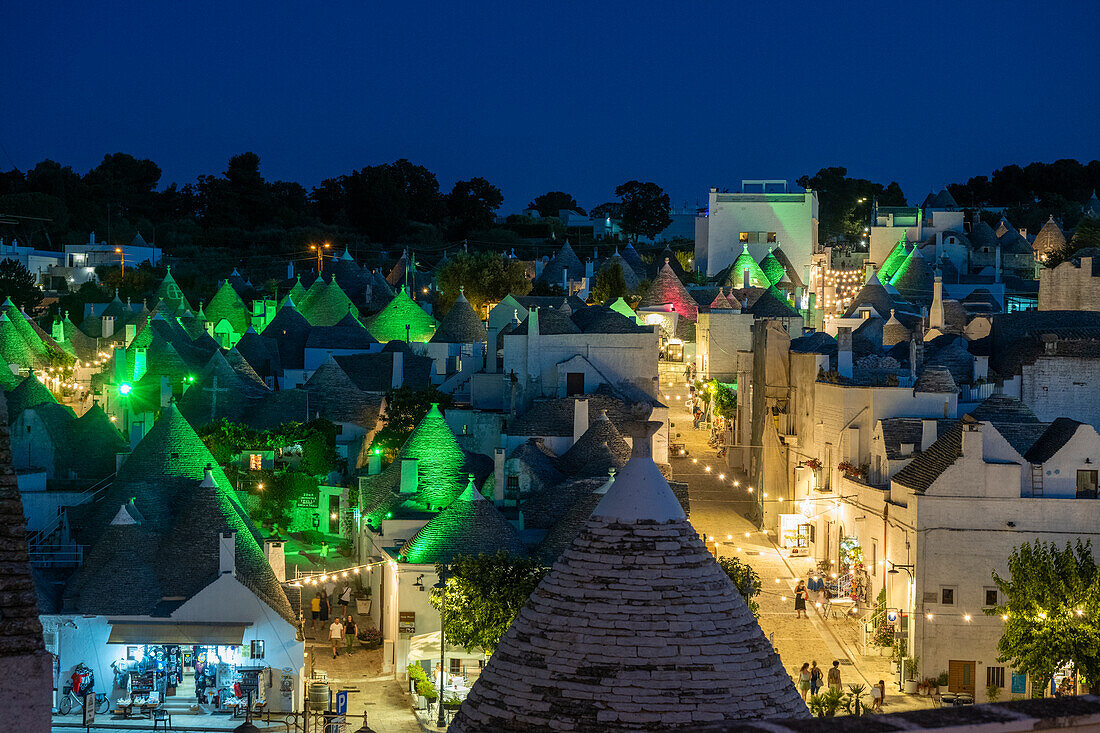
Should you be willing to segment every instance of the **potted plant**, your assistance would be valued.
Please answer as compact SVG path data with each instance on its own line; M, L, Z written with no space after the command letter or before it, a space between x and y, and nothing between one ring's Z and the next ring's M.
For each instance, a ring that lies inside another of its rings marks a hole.
M941 673L937 676L936 681L936 685L939 691L946 690L949 684L949 676L947 671L941 671Z
M842 696L842 701L848 714L856 716L860 716L865 709L861 699L867 690L866 686L862 684L854 683L848 685L849 693Z
M995 684L989 684L986 689L988 702L997 702L1001 692L1001 688Z
M416 684L416 688L419 698L419 707L423 708L435 702L438 697L437 689L433 682L426 680L422 680Z
M410 692L414 693L417 692L417 686L419 682L427 681L427 673L419 663L412 663L407 666L407 672Z
M804 465L811 470L815 472L821 470L822 466L822 462L817 458L810 458L804 462Z
M809 706L812 713L817 717L834 717L837 711L843 703L844 697L843 693L839 690L828 689L821 692L813 696L809 700Z
M907 657L904 661L904 669L905 673L904 692L907 694L915 694L917 691L917 672L919 657Z
M462 700L455 692L450 694L445 694L443 700L443 707L447 710L457 711L461 706Z

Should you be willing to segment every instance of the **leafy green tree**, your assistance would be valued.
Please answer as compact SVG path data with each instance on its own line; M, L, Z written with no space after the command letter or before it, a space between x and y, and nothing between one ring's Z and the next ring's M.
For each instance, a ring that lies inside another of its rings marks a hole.
M537 210L540 216L545 217L557 216L559 211L565 209L575 211L583 215L585 211L579 205L573 196L561 191L551 191L536 197L532 202L528 204L528 208Z
M514 557L503 551L495 555L463 556L454 558L446 572L445 603L443 590L432 588L429 599L433 607L444 611L444 632L448 642L470 649L482 649L488 654L493 654L501 638L548 570L544 565L529 557ZM439 564L436 572L442 575L444 568Z
M400 387L387 393L386 400L386 412L383 417L384 427L376 433L375 444L392 453L400 449L413 430L429 411L433 403L438 405L444 412L454 404L453 395L442 392L433 386L427 389L415 389L407 387Z
M1094 692L1100 685L1100 572L1092 555L1091 542L1068 544L1064 549L1038 541L1025 543L1014 550L1008 561L1009 575L1006 579L994 572L992 576L1005 602L984 612L988 615L1004 617L1004 627L998 646L998 661L1010 663L1016 672L1031 675L1033 689L1046 689L1055 671L1068 662L1072 662Z
M761 593L762 585L759 574L749 565L733 557L721 557L717 560L720 566L734 584L755 618L759 618L759 605L755 598Z
M906 200L899 185L895 181L886 186L868 180L848 177L846 168L837 166L820 169L814 176L803 175L796 182L804 188L816 190L820 204L820 237L823 242L836 238L852 243L860 242L865 227L869 224L875 200L882 206L906 206Z
M606 304L614 302L617 298L626 296L628 293L622 268L618 261L607 267L603 268L597 272L592 292L592 299L597 303Z
M460 252L453 256L437 271L437 284L440 290L439 306L444 314L457 298L462 287L466 298L478 313L488 303L498 302L510 293L522 296L530 292L531 284L523 262L494 253L481 251L473 253Z
M448 211L452 220L452 228L455 236L464 237L471 231L490 228L493 222L495 212L503 204L503 196L500 190L482 177L475 177L468 180L461 180L456 182L446 201Z
M640 236L654 238L671 224L669 196L656 183L631 180L615 188L615 194L620 197L621 207L620 212L623 230L636 243Z
M0 261L0 301L5 297L10 297L15 305L30 313L34 311L42 300L43 296L42 290L36 285L36 278L27 268L17 261L7 258Z

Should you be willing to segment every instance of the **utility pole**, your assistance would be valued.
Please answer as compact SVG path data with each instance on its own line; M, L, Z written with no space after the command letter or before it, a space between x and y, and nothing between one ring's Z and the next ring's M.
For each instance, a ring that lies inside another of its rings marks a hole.
M317 262L317 270L319 276L323 270L323 261L324 251L331 247L330 243L326 242L321 245L310 245L310 249L316 252Z

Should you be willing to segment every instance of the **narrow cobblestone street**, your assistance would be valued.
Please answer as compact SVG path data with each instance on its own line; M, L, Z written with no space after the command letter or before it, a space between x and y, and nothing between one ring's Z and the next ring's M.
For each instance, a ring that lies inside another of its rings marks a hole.
M802 663L816 661L824 670L839 660L843 684L861 683L869 687L881 679L886 681L885 712L932 707L930 698L902 694L894 682L888 658L860 655L860 623L856 617L824 619L811 601L809 605L809 619L796 619L792 594L798 577L804 577L814 563L810 558L789 558L779 551L768 536L744 517L756 495L749 493L748 477L730 469L708 444L709 429L693 429L691 416L686 407L688 392L682 364L661 364L660 396L670 407L670 443L683 443L687 454L671 456L673 480L688 483L691 506L691 522L700 533L716 541L719 556L735 556L751 565L761 576L763 588L759 599L761 628L773 643L788 673L795 678Z

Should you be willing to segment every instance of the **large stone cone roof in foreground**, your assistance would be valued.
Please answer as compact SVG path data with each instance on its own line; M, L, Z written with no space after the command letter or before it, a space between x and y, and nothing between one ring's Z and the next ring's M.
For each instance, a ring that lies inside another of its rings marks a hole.
M710 721L808 717L808 712L778 658L736 589L706 549L652 459L637 449L574 541L536 589L503 638L450 727L456 733L671 730Z

